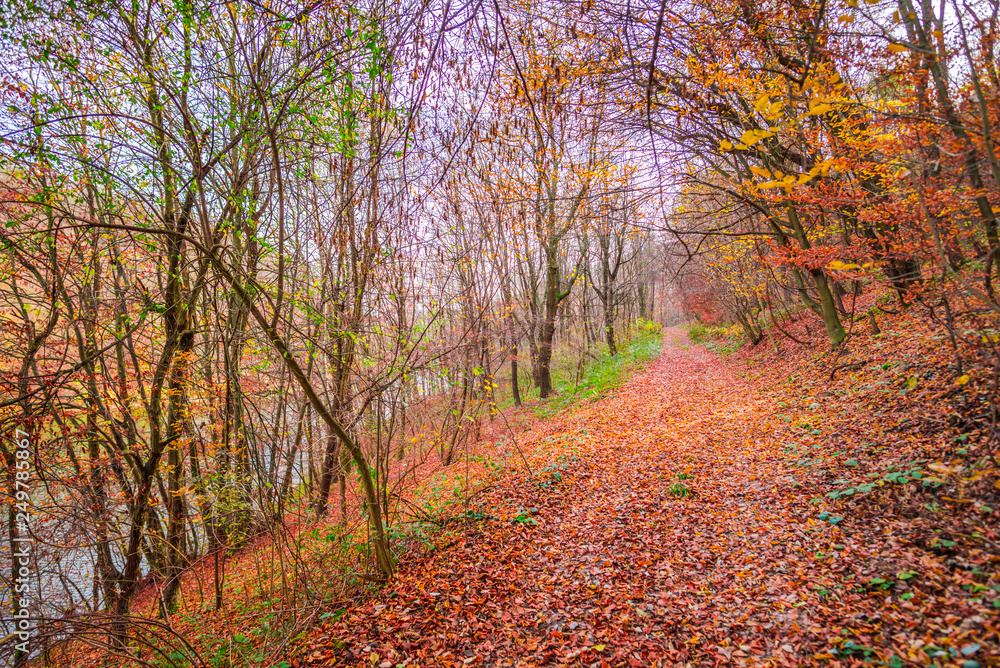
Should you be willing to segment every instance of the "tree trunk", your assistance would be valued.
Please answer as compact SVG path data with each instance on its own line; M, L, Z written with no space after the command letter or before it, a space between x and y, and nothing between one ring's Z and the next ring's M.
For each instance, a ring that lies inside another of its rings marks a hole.
M610 356L614 356L617 355L617 350L615 342L615 337L613 312L610 304L606 304L604 310L604 325L606 337L606 341L608 346Z
M523 403L520 395L518 375L518 347L515 341L511 347L510 363L511 375L511 386L513 399L516 407L520 407Z
M322 517L327 513L329 498L334 478L339 478L340 440L335 434L331 433L327 436L319 483L316 495L315 509L318 517Z
M167 434L170 445L167 453L168 475L168 512L166 565L167 569L167 579L162 601L164 618L168 619L177 606L182 574L186 566L185 531L186 505L184 491L184 450L181 438L188 418L187 395L187 372L194 341L193 330L183 332L174 360L170 391ZM181 318L181 326L186 329L187 318Z
M555 331L555 323L559 301L559 291L560 275L554 248L547 249L548 261L545 291L545 310L541 333L538 361L540 398L544 399L549 397L552 392L551 368L552 349Z

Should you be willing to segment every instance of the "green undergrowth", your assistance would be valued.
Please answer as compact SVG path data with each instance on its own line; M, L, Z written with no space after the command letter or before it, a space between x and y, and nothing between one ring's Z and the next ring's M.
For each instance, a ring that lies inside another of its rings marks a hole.
M620 346L617 355L609 356L606 350L575 376L560 375L554 378L555 395L533 407L535 417L549 418L576 405L596 400L617 388L642 366L659 355L662 347L662 334L660 326L650 322L640 321L634 329L634 335Z
M558 345L554 347L550 368L550 372L555 395L534 407L535 416L543 418L550 417L579 402L596 399L616 387L634 371L637 363L642 364L657 356L661 349L662 329L658 324L641 319L624 331L625 342L618 345L618 354L612 358L608 353L608 348L603 342L589 345L584 352L577 345ZM540 400L538 387L532 383L529 364L523 364L519 373L519 389L522 402L526 404ZM502 410L512 408L514 404L511 394L504 391L498 398L498 408ZM498 381L509 387L509 375L501 375Z
M725 355L729 355L739 349L745 341L745 336L738 325L729 326L711 325L696 321L684 327L692 343L704 346L707 350Z

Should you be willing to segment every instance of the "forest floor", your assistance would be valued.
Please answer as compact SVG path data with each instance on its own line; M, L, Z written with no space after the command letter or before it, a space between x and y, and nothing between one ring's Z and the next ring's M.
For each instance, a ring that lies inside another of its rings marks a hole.
M460 514L403 557L396 581L314 629L291 665L458 666L547 665L643 666L656 665L929 665L973 667L998 664L996 512L980 500L925 495L950 482L943 477L960 469L920 457L919 444L940 449L955 439L929 431L900 436L909 421L878 416L904 400L913 414L957 390L953 378L942 378L939 393L915 393L905 365L880 381L890 366L875 359L860 360L839 377L812 388L796 380L819 354L806 347L776 355L752 350L736 360L691 344L683 330L668 329L662 355L608 397L534 426L528 438L543 447L534 453L532 470L510 468L492 478ZM874 336L857 349L868 354L874 347ZM910 449L875 447L889 441ZM992 492L992 478L975 483ZM786 368L774 369L775 359L788 359ZM867 387L857 395L842 388Z

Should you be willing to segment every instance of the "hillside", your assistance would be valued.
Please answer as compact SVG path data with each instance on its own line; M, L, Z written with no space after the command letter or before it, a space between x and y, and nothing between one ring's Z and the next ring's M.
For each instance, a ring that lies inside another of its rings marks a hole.
M984 458L985 434L939 427L980 396L987 379L955 386L939 347L917 320L906 316L883 323L881 336L859 331L848 357L782 341L783 353L748 348L726 357L690 343L680 329L669 330L664 354L613 396L540 428L531 438L545 445L548 458L531 472L516 470L497 478L469 509L434 535L426 550L407 554L393 585L312 632L294 665L913 665L992 665L999 660L996 471ZM830 380L830 369L854 365Z

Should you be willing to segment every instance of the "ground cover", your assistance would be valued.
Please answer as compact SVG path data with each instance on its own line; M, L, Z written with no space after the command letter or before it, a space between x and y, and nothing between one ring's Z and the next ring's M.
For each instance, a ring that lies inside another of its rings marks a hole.
M996 515L991 504L995 471L970 472L951 460L979 437L927 432L918 415L947 423L956 406L980 401L983 384L948 374L948 351L925 329L903 320L886 325L887 334L857 331L856 346L835 354L814 346L783 343L781 353L761 347L726 356L692 344L681 330L669 330L663 354L610 397L537 427L526 440L538 445L532 467L500 474L467 508L403 559L398 579L380 593L319 626L292 665L945 665L972 668L997 662ZM904 366L878 360L849 367L871 351L913 356Z

